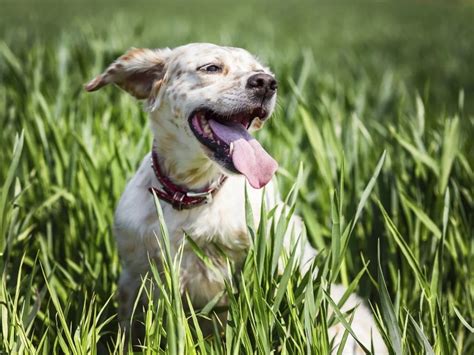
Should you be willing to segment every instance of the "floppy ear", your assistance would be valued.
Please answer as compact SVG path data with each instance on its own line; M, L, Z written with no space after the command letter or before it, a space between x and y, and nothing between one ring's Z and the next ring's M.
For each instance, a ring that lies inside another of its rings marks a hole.
M171 51L170 49L151 49L133 48L117 59L102 73L85 85L85 90L90 92L95 91L110 83L115 84L135 97L139 99L145 99L149 97L153 86L156 91L156 83L162 79L165 73L166 61Z

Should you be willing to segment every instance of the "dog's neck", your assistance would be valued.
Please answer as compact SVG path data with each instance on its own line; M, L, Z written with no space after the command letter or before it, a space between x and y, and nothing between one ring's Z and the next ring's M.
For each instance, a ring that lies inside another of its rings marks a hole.
M175 184L186 188L190 190L199 190L204 189L217 181L222 174L220 170L205 154L194 139L180 133L174 122L160 118L156 113L151 120L151 129L154 135L154 148L159 158L160 167L164 174Z

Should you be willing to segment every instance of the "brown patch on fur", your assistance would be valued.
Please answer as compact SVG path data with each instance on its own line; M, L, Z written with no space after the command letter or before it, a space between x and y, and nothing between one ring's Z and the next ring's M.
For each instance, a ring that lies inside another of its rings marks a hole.
M156 99L157 96L161 87L163 80L157 80L153 85L151 91L150 89L149 102L151 104L153 104Z
M259 119L255 119L252 124L252 125L255 129L259 129L263 126L264 122L263 122Z
M144 49L138 48L131 48L131 49L124 54L124 55L119 58L120 59L124 61L127 61L136 57L140 54L144 52Z
M85 89L88 91L94 91L110 83L115 84L129 93L139 99L145 99L149 97L154 87L154 83L164 75L165 61L165 57L158 51L139 48L132 48L127 52L111 64L98 79L86 85Z
M105 79L104 75L100 75L98 76L85 85L85 90L90 91L94 91L99 89L107 84L106 77Z
M181 116L181 111L180 109L176 107L175 109L174 107L173 113L175 118L177 118Z
M208 168L205 164L204 166L196 166L189 169L183 172L173 175L174 179L178 181L183 181L187 184L193 184L191 185L197 184L203 181L208 173Z
M189 170L188 173L190 175L195 175L200 173L200 168L193 168Z
M187 175L186 173L179 173L175 175L175 179L179 181L184 179L188 176Z
M196 167L194 167L188 170L185 175L186 175L185 179L186 183L194 185L204 180L204 179L208 173L209 172L207 164Z

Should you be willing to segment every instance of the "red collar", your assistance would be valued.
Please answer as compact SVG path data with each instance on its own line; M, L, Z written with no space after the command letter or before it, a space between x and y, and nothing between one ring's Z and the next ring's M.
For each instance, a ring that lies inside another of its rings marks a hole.
M158 156L154 147L153 148L151 154L151 166L158 180L162 186L161 188L151 187L148 189L150 193L154 193L162 200L172 205L173 208L178 210L189 209L203 205L211 202L214 195L215 195L227 178L225 175L221 175L217 181L201 191L189 190L182 186L174 184L162 171L159 164Z

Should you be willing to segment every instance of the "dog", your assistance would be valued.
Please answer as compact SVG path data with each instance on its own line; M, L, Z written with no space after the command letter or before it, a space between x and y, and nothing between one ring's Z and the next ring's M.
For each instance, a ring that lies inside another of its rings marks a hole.
M278 206L279 214L285 208L276 194L272 179L278 167L277 163L250 133L262 127L274 110L278 85L273 73L246 50L203 43L194 43L171 49L132 49L117 59L101 74L84 86L87 91L95 91L109 84L114 84L140 100L144 100L154 138L153 150L145 157L134 177L129 181L116 209L114 231L123 268L119 282L119 318L123 327L128 328L136 295L143 277L150 269L150 259L160 261L161 254L155 233L160 231L153 194L159 198L169 236L169 241L172 257L184 245L179 277L182 294L187 293L195 308L203 307L225 288L225 280L230 277L225 257L216 249L216 245L232 260L238 269L243 263L250 247L245 210L245 192L246 186L256 226L260 219L259 211L263 193L268 208ZM386 353L386 349L370 312L356 295L351 295L344 306L347 310L356 307L352 325L357 338L370 350L372 341L377 354ZM298 259L302 272L307 271L316 252L304 238L302 222L298 217L292 217L291 227L299 237L296 241L286 237L283 246L289 250L297 242ZM214 263L215 268L208 268L183 239L187 233ZM362 349L350 335L344 349L344 353L361 353ZM336 346L341 341L345 328L339 324L330 329L330 335L334 337ZM331 297L337 302L346 290L341 285L332 285Z

